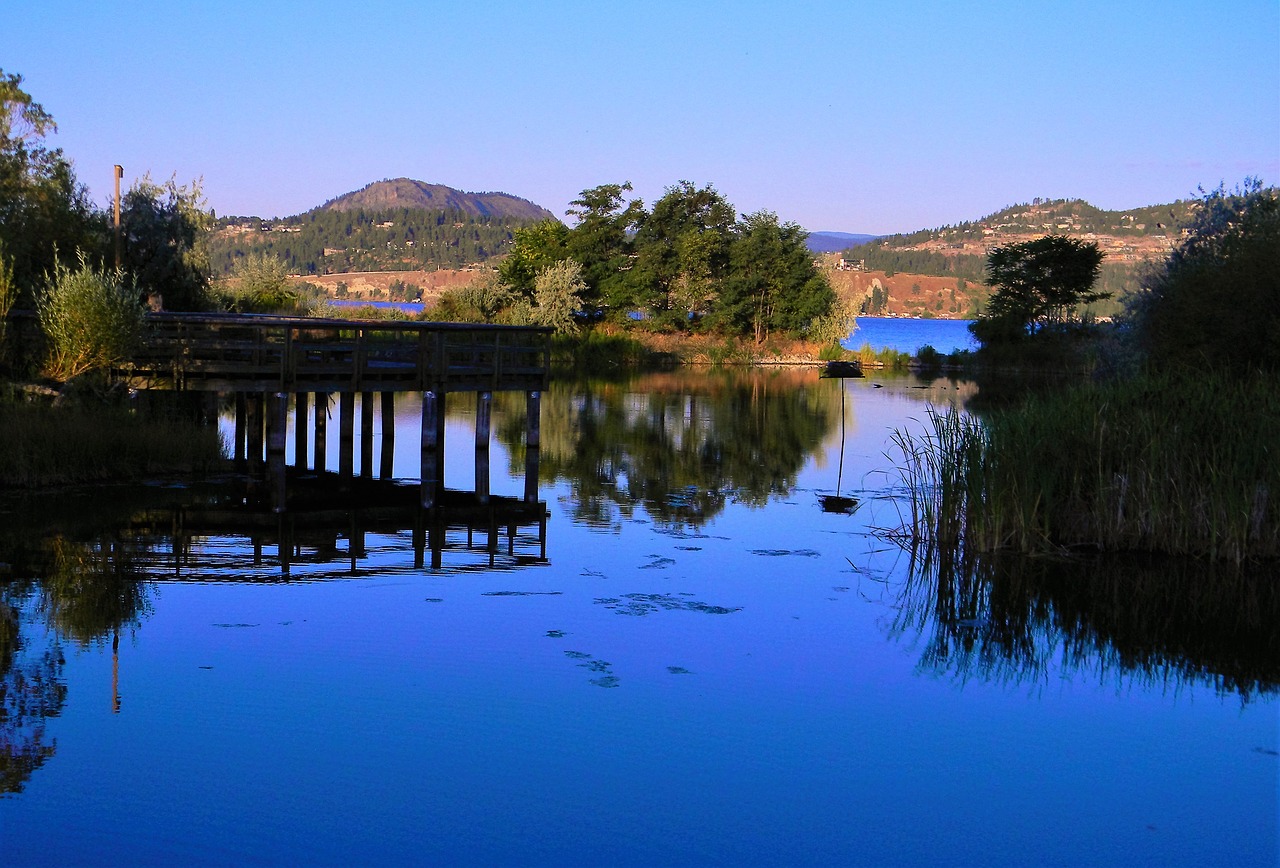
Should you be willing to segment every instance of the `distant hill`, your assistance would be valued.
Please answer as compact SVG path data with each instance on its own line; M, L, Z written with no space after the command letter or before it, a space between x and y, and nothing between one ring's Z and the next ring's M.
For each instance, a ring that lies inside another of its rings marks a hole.
M469 193L439 184L431 184L407 178L396 178L372 183L359 190L345 194L325 202L318 210L382 212L399 210L445 211L459 213L475 218L507 218L519 221L537 221L547 219L557 219L553 213L530 201L502 192Z
M806 241L808 249L814 253L823 253L838 252L874 240L877 236L872 235L830 231L811 232Z
M854 271L878 277L885 294L883 309L897 313L894 294L902 277L908 277L911 288L926 284L917 278L947 278L955 287L958 297L973 295L973 286L981 287L971 301L981 304L985 297L987 251L992 247L1025 241L1051 233L1096 243L1104 254L1098 288L1114 294L1112 300L1092 306L1094 314L1107 317L1121 310L1121 298L1137 289L1138 276L1145 263L1163 259L1182 237L1182 232L1193 216L1199 202L1192 200L1120 210L1102 210L1081 199L1038 200L1010 206L975 220L916 232L884 236L840 250ZM868 299L866 313L878 313L881 307L875 287L863 288L861 278L848 277L847 282ZM935 315L948 311L952 304L950 295L941 307L933 300ZM963 310L965 299L955 305ZM915 301L907 295L904 302Z
M297 215L271 221L255 217L222 217L206 240L211 262L217 271L228 274L245 255L262 252L280 259L295 274L310 276L356 272L417 271L467 268L508 252L516 229L532 222L556 218L550 211L528 200L500 192L470 193L442 185L402 178L375 182Z

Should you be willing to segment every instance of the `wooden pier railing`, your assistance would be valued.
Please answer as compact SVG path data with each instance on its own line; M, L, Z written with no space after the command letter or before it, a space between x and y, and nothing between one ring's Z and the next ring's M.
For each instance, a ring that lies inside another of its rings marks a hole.
M220 392L384 392L405 391L474 392L545 389L549 375L551 329L534 327L386 321L380 322L276 316L184 313L152 313L145 344L129 362L117 366L113 374L135 387Z

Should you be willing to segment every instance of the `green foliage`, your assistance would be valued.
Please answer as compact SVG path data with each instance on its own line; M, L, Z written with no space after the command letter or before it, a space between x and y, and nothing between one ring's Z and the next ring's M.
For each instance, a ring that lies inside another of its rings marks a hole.
M137 180L122 198L121 213L121 230L123 242L123 268L134 275L139 286L152 300L171 310L207 310L213 305L210 293L210 267L208 257L200 241L213 222L198 180L187 186L178 186L172 177L163 185L153 183L148 175Z
M948 548L962 543L977 551L1011 548L1026 551L1066 545L1128 551L1150 551L1231 560L1280 557L1280 465L1274 455L1274 420L1280 417L1280 391L1262 375L1200 374L1193 376L1146 376L1124 381L1055 390L979 420L953 412L930 415L931 429L920 435L897 434L904 477L913 495L911 532Z
M428 313L431 319L438 321L473 323L497 323L504 310L512 306L521 297L495 274L489 273L469 285L444 292Z
M535 281L535 304L534 320L538 324L551 327L561 334L576 331L575 313L582 307L581 297L587 286L582 278L582 266L574 260L565 260L546 267L538 275Z
M852 336L857 328L858 303L851 301L843 301L835 300L827 314L816 317L812 322L808 335L810 339L826 347L833 346L839 347L843 341Z
M310 314L324 305L324 291L310 284L291 283L285 264L266 253L254 253L245 257L237 263L231 280L221 282L218 287L220 304L230 311L247 313Z
M1252 179L1230 194L1221 187L1205 195L1185 241L1171 254L1166 263L1143 279L1143 291L1131 301L1129 319L1141 347L1156 366L1209 365L1245 370L1256 367L1280 370L1280 195L1275 187L1266 188Z
M738 224L730 250L730 263L719 306L711 321L726 324L732 333L752 335L759 345L772 333L781 331L794 335L808 334L814 322L831 315L837 297L824 276L815 266L805 244L806 232L794 223L779 223L775 214L763 211L748 215ZM826 330L830 334L837 329L828 324Z
M544 220L515 230L510 253L499 266L499 275L505 284L518 293L530 298L534 291L534 284L538 274L547 267L568 257L566 242L570 230L558 221Z
M38 300L39 321L46 338L48 353L45 370L48 375L60 381L127 359L140 341L144 324L144 309L137 290L131 279L121 271L105 271L91 268L82 256L78 269L56 266L49 284Z
M5 255L3 244L0 241L0 351L4 346L5 342L7 319L17 297L17 286L13 277L13 270L10 261Z
M102 251L105 240L105 220L91 208L85 188L76 181L70 164L59 149L45 147L44 139L58 129L52 117L22 89L22 76L0 71L0 243L7 257L11 283L24 306L33 304L40 285L60 261L58 256L73 257L79 252L93 253Z
M335 210L322 208L272 222L250 217L230 217L219 219L207 242L213 270L229 274L237 260L252 253L267 253L283 261L291 273L307 275L356 271L389 271L461 268L509 252L515 232L527 223L517 218L474 217L461 211L406 208Z
M1106 293L1094 292L1092 288L1098 277L1103 256L1096 244L1062 236L1049 235L1029 241L994 247L988 252L987 281L995 290L989 301L987 310L972 330L984 344L1011 342L1051 327L1059 327L1073 320L1078 306L1104 298Z
M39 488L66 484L143 479L158 474L199 472L213 468L223 456L223 445L216 428L180 418L147 418L113 406L88 405L58 406L0 403L0 441L6 444L0 452L0 487Z

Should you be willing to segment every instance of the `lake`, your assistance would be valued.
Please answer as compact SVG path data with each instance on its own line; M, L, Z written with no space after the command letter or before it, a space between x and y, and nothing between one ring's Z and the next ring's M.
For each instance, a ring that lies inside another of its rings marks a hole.
M7 864L125 863L782 865L1273 864L1277 856L1278 672L1275 582L1215 576L1204 565L1072 558L957 565L918 558L898 535L904 504L889 433L918 426L928 406L960 405L977 390L973 383L886 373L851 381L818 380L816 370L684 370L614 381L557 381L543 396L538 492L549 518L494 537L455 528L438 535L440 567L419 566L422 526L349 493L306 514L267 517L256 533L200 531L245 510L253 495L173 485L35 498L3 506L0 683L0 835ZM523 395L494 395L491 496L518 499L524 494ZM475 475L474 400L455 395L447 414L444 477L449 488L471 489ZM397 403L393 478L417 477L419 402L408 394ZM850 512L823 511L823 496L856 499Z
M846 348L856 350L868 344L875 350L886 348L913 354L922 346L929 345L939 352L945 354L963 350L976 350L978 345L967 329L972 320L919 319L860 316L856 319L857 329L842 343Z

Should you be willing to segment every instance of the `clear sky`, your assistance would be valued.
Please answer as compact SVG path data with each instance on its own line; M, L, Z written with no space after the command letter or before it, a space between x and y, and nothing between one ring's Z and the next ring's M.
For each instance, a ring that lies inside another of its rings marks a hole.
M811 230L884 233L934 227L977 217L1034 197L1078 198L1116 209L1170 201L1249 176L1280 181L1280 0L929 2L553 2L366 0L323 2L143 0L1 0L0 68L23 75L26 88L60 124L55 138L100 205L109 201L113 163L124 165L127 181L147 171L157 180L202 178L209 205L222 215L292 215L376 180L404 176L470 191L502 191L533 200L559 214L586 187L629 180L648 205L679 179L712 184L742 213L766 208Z

